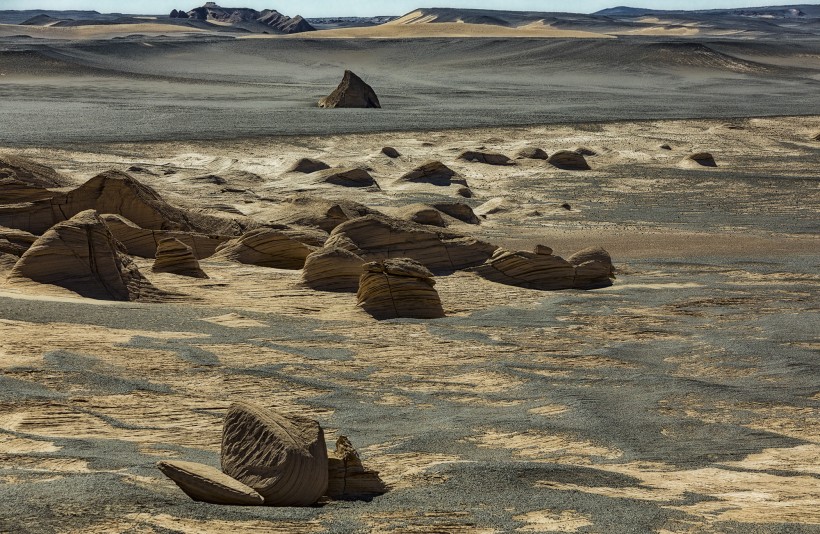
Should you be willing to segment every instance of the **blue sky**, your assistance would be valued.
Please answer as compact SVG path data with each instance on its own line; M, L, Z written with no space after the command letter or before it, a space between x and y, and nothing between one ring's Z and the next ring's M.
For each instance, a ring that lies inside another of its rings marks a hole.
M436 0L431 2L422 0L395 0L391 1L361 0L223 0L217 4L233 7L272 8L289 15L299 14L306 17L337 16L400 15L419 7L466 7L490 9L578 12L593 12L604 8L622 5L660 9L700 9L797 4L799 0L786 2L745 0L658 0L652 1L630 0ZM140 14L157 14L170 12L172 8L189 9L204 4L205 0L72 0L0 0L0 9L31 9L96 10L102 12L118 12Z

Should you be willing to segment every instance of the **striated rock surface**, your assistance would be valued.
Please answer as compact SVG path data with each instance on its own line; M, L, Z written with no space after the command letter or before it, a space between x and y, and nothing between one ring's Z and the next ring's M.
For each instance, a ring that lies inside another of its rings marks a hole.
M67 182L60 174L50 167L45 166L23 157L15 156L6 156L0 155L0 204L37 201L50 198L56 194L48 188L57 188L65 186Z
M113 214L104 214L100 216L105 222L116 239L121 242L130 255L148 258L156 257L158 243L164 239L173 238L179 240L191 248L196 259L204 259L214 254L218 246L232 239L231 236L217 235L213 234L209 235L181 231L144 229L122 216Z
M499 248L491 258L484 264L471 270L486 279L495 282L513 286L542 290L552 290L569 289L574 287L575 271L574 266L562 258L551 254L545 254L546 249L539 249L541 253L522 251L511 251Z
M358 306L378 320L397 318L409 318L428 319L445 317L438 293L434 288L433 274L420 263L409 258L394 258L365 264L365 271L361 276L357 294Z
M482 264L496 250L495 246L468 236L437 230L430 227L381 215L369 215L343 223L335 228L324 246L342 248L353 252L367 261L382 260L392 258L411 258L435 272L448 272Z
M562 150L555 153L547 159L548 163L549 163L557 168L565 170L591 170L583 155L574 151Z
M363 265L365 261L354 253L344 249L333 247L321 249L313 252L306 258L302 274L302 283L306 286L317 290L343 292L357 292Z
M124 252L122 246L113 236L98 214L91 209L76 215L69 220L57 224L36 240L15 265L9 277L9 283L31 283L50 284L62 287L89 298L127 301L159 296L160 292L145 279L131 259Z
M442 227L447 227L440 211L432 207L422 204L414 204L402 207L399 211L399 218L424 225Z
M156 258L152 268L153 272L163 272L198 278L208 278L207 274L201 269L198 261L193 252L193 249L176 238L165 238L159 242L157 247Z
M522 149L517 153L516 157L519 159L527 159L548 160L549 156L547 152L540 148L534 147L527 147Z
M37 240L37 236L21 230L0 227L0 253L8 254L19 257Z
M346 169L329 169L317 172L316 177L317 181L321 183L326 183L348 187L369 187L373 186L380 187L366 169L356 168L348 168Z
M157 466L161 472L169 478L184 492L195 501L225 505L258 506L264 503L263 497L253 489L223 473L214 467L187 461L173 461L167 460L158 462Z
M464 203L458 202L449 202L447 203L439 203L433 204L433 207L445 214L469 224L480 224L480 221L470 206Z
M311 173L327 169L330 169L330 166L323 162L315 159L307 158L302 158L295 163L287 172Z
M688 156L682 161L685 166L695 167L699 166L708 167L717 167L717 164L712 154L708 152L698 152L700 153L695 153Z
M426 183L439 186L449 186L454 183L467 186L466 179L455 178L457 173L439 161L428 161L415 169L398 178L400 182L405 182Z
M581 289L592 289L611 286L615 273L610 254L601 247L590 247L575 253L566 260L575 267L575 278L574 287Z
M312 195L295 195L276 208L276 213L270 217L270 222L274 223L317 228L329 233L337 226L349 220L378 212L362 204L347 200L331 201Z
M464 151L458 158L466 161L482 163L491 165L508 166L516 164L510 158L502 154L476 151Z
M370 497L386 493L388 489L386 485L381 479L378 472L366 469L363 465L359 455L346 436L341 436L337 439L335 451L329 454L329 468L327 497L338 500L350 500Z
M301 269L304 265L306 257L312 252L312 248L289 236L284 231L268 228L260 228L249 232L220 246L211 258L233 261L240 263L283 269Z
M328 96L321 99L317 105L321 108L381 108L379 100L374 90L358 76L349 70L345 70L344 75L342 80L335 90Z
M323 432L318 422L302 417L288 416L245 402L231 405L224 422L221 457L222 472L256 490L269 506L308 506L317 502L326 492L328 485L328 456Z

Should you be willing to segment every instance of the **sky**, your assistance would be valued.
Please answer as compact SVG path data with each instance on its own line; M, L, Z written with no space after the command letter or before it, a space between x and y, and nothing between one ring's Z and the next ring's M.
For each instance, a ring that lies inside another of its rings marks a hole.
M635 7L661 9L703 9L798 4L800 0L783 1L771 0L758 1L752 0L528 0L395 0L388 1L380 0L223 0L216 3L229 7L248 7L258 9L275 9L291 17L298 14L305 17L346 16L401 15L420 7L465 7L487 9L572 12L587 13L614 6L625 5ZM46 9L51 10L95 10L101 12L115 12L135 14L165 14L176 8L189 10L206 2L197 0L0 0L0 10Z

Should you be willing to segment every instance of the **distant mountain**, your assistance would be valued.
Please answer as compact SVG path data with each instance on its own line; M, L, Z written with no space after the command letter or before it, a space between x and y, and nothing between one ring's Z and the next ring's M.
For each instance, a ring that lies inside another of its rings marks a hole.
M204 5L193 9L187 12L188 18L199 21L231 25L235 27L256 33L274 33L289 34L313 31L316 29L301 16L291 17L282 14L275 10L266 9L261 12L250 8L224 8L213 2L209 2Z
M820 17L820 5L813 5L804 4L798 5L721 9L695 10L667 10L621 6L601 10L592 14L598 16L621 17L636 17L656 15L684 15L689 14L769 18L777 18L790 19L804 17L809 17L813 18Z

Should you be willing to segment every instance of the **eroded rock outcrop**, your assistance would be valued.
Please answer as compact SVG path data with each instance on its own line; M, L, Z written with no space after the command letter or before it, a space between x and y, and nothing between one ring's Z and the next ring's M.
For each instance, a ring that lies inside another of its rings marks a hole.
M492 165L505 166L516 165L509 157L499 153L495 153L476 151L465 151L457 157L463 161L482 163Z
M325 183L347 187L372 187L379 188L377 183L367 170L360 168L348 168L344 169L328 169L316 172L315 174L317 182Z
M300 158L287 172L311 173L327 169L330 169L330 166L319 160L308 158Z
M19 257L37 240L37 236L21 230L0 227L0 253L8 254Z
M259 266L286 269L301 269L304 265L306 257L312 252L312 248L289 236L284 231L268 228L259 228L225 243L218 248L212 258Z
M167 230L154 230L141 228L126 218L116 214L104 214L100 217L105 221L115 238L122 244L130 255L148 258L156 257L158 243L165 239L174 238L184 243L191 248L196 259L204 259L213 255L220 245L232 239L233 237L213 234L208 235L190 232Z
M350 251L367 261L382 260L392 258L411 258L434 272L448 272L482 264L497 248L493 245L464 235L436 230L430 227L381 215L369 215L348 221L336 227L331 234L324 246L342 248Z
M441 212L468 224L480 224L480 221L470 206L464 203L458 202L449 202L445 203L436 203L432 206Z
M204 502L214 504L248 506L256 506L264 504L264 498L252 488L225 474L213 467L192 462L164 460L157 463L159 470L174 482L178 487L195 501Z
M592 289L606 287L612 285L612 280L615 276L615 272L610 255L606 250L600 247L590 247L577 252L566 260L575 267L575 278L574 287L581 289Z
M318 228L326 232L330 232L339 225L349 220L378 212L362 204L347 200L332 201L315 196L302 194L291 197L276 208L276 212L270 217L270 222L274 223Z
M337 439L335 451L329 454L329 469L327 497L337 500L346 500L370 497L386 493L388 489L386 485L381 479L377 471L369 470L364 467L358 453L346 436L341 436Z
M152 268L153 272L162 272L197 278L208 278L207 274L201 269L191 247L175 238L165 238L159 242L157 247L156 258Z
M717 167L717 164L712 154L708 152L698 152L685 157L682 163L684 166L691 167Z
M390 158L394 159L400 157L401 154L395 148L387 146L386 146L381 149L381 153Z
M358 306L378 320L397 318L407 318L428 319L445 317L439 296L434 287L433 274L420 263L409 258L394 258L365 264L360 280L357 294Z
M160 292L145 279L131 259L124 252L122 245L115 239L106 225L94 210L86 210L66 221L56 224L35 241L16 263L9 277L9 283L35 283L56 285L88 298L111 300L129 301L160 296Z
M316 421L301 417L286 415L245 402L232 405L225 418L221 454L221 465L224 473L250 487L260 494L268 506L308 506L317 502L325 493L328 487L328 456L323 430Z
M547 160L547 162L559 169L580 171L583 170L590 170L591 167L588 164L584 156L574 151L561 150L551 155Z
M35 162L25 157L6 155L0 155L0 204L37 201L50 198L56 194L48 189L63 187L68 183L64 177L50 167Z
M447 227L440 211L430 206L422 204L412 204L401 208L398 213L400 218L413 222L424 225L442 227Z
M345 70L344 75L342 80L335 90L328 96L321 99L317 105L321 108L381 108L379 100L374 90L358 76L349 70Z
M547 160L549 157L548 153L543 150L543 149L535 147L527 147L518 151L516 155L517 159L528 159Z
M403 182L425 183L440 186L449 186L454 183L467 186L466 179L458 178L456 172L439 161L429 161L400 177L398 181Z
M357 292L364 262L362 258L347 250L335 247L327 247L313 252L306 258L302 274L302 284L315 290L341 292Z

